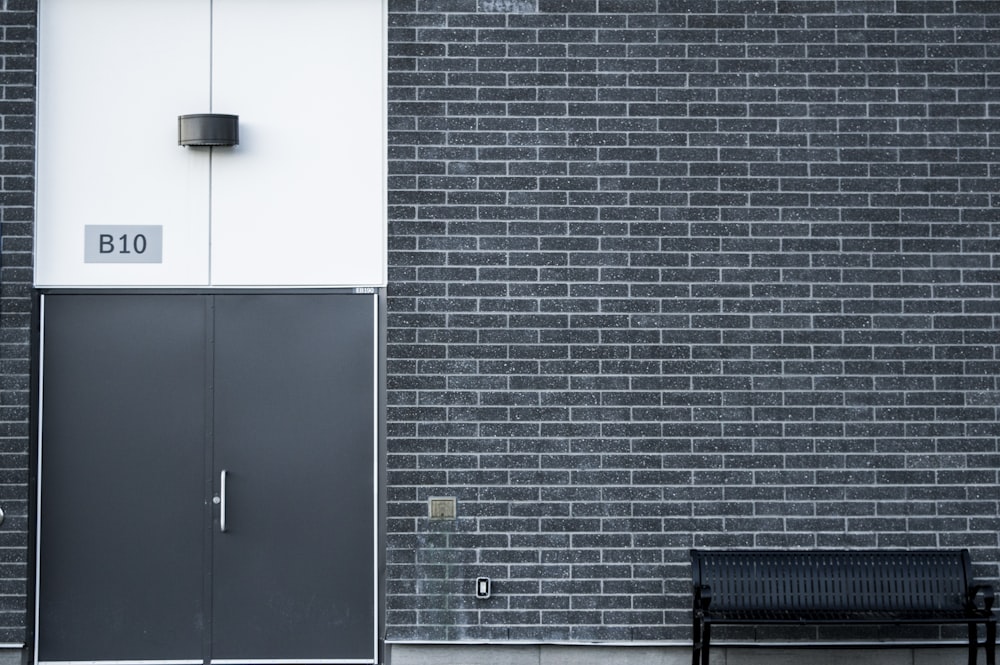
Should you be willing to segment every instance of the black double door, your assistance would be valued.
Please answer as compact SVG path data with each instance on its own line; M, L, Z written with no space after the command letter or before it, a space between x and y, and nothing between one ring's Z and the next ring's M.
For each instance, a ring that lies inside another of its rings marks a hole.
M40 500L36 656L39 662L93 661L252 662L373 662L376 657L375 296L316 293L312 294L49 295L44 298L40 463Z

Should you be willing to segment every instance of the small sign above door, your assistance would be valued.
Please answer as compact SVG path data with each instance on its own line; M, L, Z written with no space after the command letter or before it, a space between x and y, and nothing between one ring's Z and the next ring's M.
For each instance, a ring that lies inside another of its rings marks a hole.
M86 225L84 229L85 235L85 263L162 263L163 233L163 226L109 225Z

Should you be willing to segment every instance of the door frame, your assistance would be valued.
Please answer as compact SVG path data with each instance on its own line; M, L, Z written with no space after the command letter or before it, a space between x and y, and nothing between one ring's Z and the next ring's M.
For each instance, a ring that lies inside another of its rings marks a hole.
M383 663L385 656L386 529L387 491L386 355L387 341L386 308L387 292L386 287L359 287L320 289L41 289L35 291L36 316L34 341L36 378L32 385L33 443L31 477L33 481L29 522L34 526L29 555L29 614L27 644L30 659L38 665L49 662L53 665L234 665L238 663L249 665L280 665L286 663L309 665L373 665ZM372 659L218 659L210 660L203 651L203 659L170 660L38 661L41 575L39 563L42 546L41 529L42 522L41 499L44 489L43 467L42 463L45 365L44 351L45 331L45 303L47 295L221 295L242 294L290 295L299 294L359 295L372 297L374 349L373 358L374 385L373 432L373 520L372 531L374 554L372 565L373 611Z

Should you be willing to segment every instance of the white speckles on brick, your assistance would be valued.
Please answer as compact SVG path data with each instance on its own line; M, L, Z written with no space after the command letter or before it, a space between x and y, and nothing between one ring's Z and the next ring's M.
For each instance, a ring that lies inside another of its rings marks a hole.
M537 0L537 13L496 15L511 3L484 2L470 13L398 1L390 24L411 27L390 32L390 214L389 358L390 554L389 636L424 639L686 639L688 547L973 547L987 577L997 575L998 357L998 143L1000 6L963 2L831 2L678 0ZM462 496L457 529L411 547L431 527L413 506L435 494ZM467 580L491 576L497 589L485 604L471 603Z

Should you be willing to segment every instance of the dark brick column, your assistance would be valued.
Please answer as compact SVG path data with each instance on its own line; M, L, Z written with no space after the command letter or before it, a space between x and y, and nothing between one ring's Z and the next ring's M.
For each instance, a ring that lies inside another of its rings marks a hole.
M33 306L32 269L34 145L35 53L35 2L27 0L6 0L0 10L0 83L0 124L0 251L0 506L6 515L0 530L0 643L19 643L26 640L26 627L29 620L26 603L29 585L27 564L29 551L29 505L31 501L28 484L30 460L31 349Z

